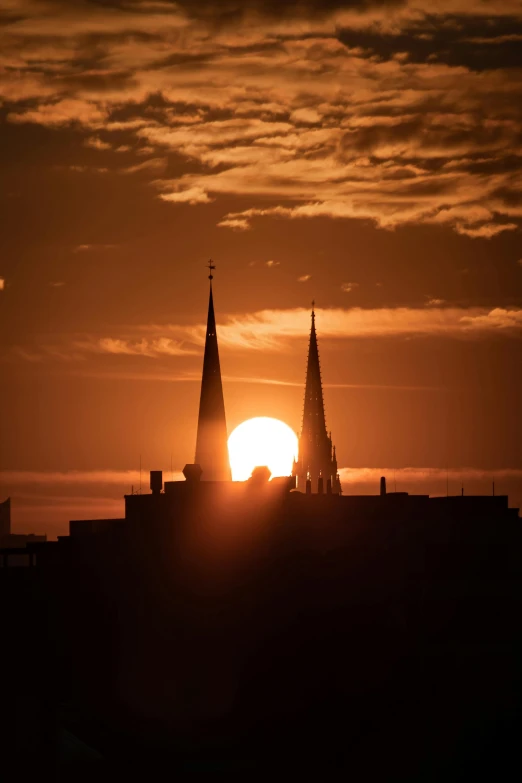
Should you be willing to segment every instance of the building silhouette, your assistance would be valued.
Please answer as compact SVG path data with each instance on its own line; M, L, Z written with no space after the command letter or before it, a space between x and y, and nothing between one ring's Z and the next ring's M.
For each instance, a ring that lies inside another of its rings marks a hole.
M306 378L302 428L299 440L299 452L298 459L294 464L292 473L297 479L297 489L309 493L341 494L341 485L338 471L335 446L332 445L331 434L327 434L320 365L315 320L315 311L312 305L311 325Z
M7 536L11 534L11 519L10 515L11 509L11 502L10 498L5 499L7 500L0 502L0 540Z
M30 565L32 561L32 554L30 550L30 545L44 543L48 540L46 535L41 535L21 533L13 533L11 529L11 498L7 498L6 500L0 503L0 567L8 565Z
M201 467L203 480L210 481L231 481L231 474L228 452L226 420L220 366L213 298L212 283L214 266L210 260L208 267L210 286L207 325L198 422L195 461Z
M384 475L371 495L340 495L334 449L326 430L314 315L313 311L300 456L292 476L270 479L268 468L257 467L249 481L232 483L226 455L226 426L211 288L198 429L197 463L184 466L184 481L163 481L162 471L150 471L150 493L127 494L122 518L71 520L68 534L55 541L27 543L22 550L0 550L0 602L7 660L2 670L3 750L0 766L1 779L80 781L161 778L167 768L179 779L255 780L278 776L326 781L345 778L409 783L479 779L508 780L520 765L522 558L522 531L518 509L510 508L506 495L432 497L387 491ZM0 520L8 528L9 502L0 505ZM293 491L296 477L305 491Z

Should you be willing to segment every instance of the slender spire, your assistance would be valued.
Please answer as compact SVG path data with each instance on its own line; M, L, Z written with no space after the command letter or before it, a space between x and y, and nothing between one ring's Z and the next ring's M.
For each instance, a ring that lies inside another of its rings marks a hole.
M332 490L334 494L340 493L340 483L338 479L335 451L332 447L331 435L327 434L321 375L315 320L315 302L312 301L311 326L308 355L302 427L299 443L299 458L294 466L293 475L297 476L299 489L305 485L306 479L310 478L312 485L312 492L318 492L318 481L320 477L331 480Z
M304 408L302 434L311 446L319 443L326 434L326 426L319 356L315 322L314 302L312 302L311 327L306 378Z
M228 453L226 420L220 366L213 298L212 284L214 265L210 259L208 265L210 286L207 325L197 434L195 462L202 467L202 480L230 480L231 476Z

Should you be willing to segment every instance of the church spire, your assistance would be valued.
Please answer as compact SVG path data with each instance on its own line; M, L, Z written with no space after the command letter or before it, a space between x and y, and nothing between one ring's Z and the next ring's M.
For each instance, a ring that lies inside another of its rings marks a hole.
M326 434L326 426L319 356L315 322L315 312L314 308L315 302L312 302L311 325L307 367L302 431L302 435L310 444L319 443Z
M337 472L337 464L331 438L327 433L319 356L315 319L315 303L312 302L311 324L305 390L303 417L301 435L299 441L299 459L294 465L293 475L297 477L298 488L302 490L306 485L306 480L310 478L312 485L312 491L317 492L318 480L321 476L324 483L331 482L331 491L335 494L339 494L341 490L339 478Z
M208 265L210 286L206 336L197 435L195 462L202 467L202 480L231 480L231 474L228 455L226 419L221 377L213 298L212 284L214 265L210 260Z

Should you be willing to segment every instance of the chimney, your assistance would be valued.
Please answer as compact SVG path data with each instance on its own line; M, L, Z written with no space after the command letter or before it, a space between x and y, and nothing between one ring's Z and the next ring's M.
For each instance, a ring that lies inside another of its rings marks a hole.
M160 494L163 487L163 483L162 472L160 469L155 471L150 471L150 488L153 494Z
M386 482L386 477L382 476L380 479L380 495L384 497L387 493Z

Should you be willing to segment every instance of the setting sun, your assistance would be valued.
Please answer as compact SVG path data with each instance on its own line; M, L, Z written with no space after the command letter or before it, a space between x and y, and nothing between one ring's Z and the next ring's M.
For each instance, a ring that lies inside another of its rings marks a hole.
M234 429L228 440L229 457L233 481L240 481L247 480L251 475L254 468L261 465L266 466L270 469L272 476L287 476L291 474L293 461L298 451L298 438L292 429L282 421L273 418L263 417L257 417L243 422Z

